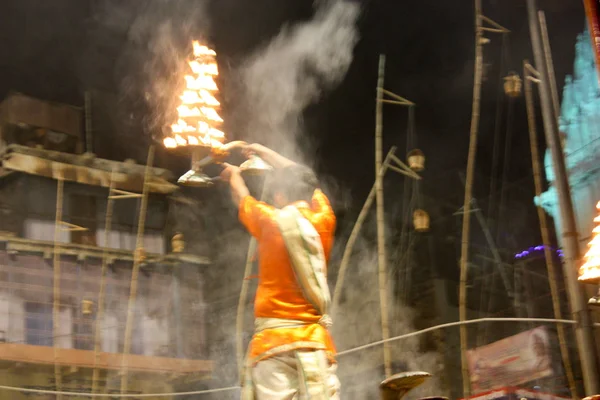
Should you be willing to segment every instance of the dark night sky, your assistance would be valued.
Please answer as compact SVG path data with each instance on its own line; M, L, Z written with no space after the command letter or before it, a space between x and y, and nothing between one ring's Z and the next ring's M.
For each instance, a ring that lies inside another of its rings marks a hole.
M473 77L473 0L424 1L371 0L362 2L364 9L359 23L361 35L349 73L341 86L305 112L306 133L315 147L321 173L337 180L340 186L351 190L353 210L360 206L373 181L374 98L378 53L387 53L386 88L416 103L417 141L428 158L423 189L425 194L452 205L461 206L463 193L458 173L465 170L471 107ZM118 66L128 48L123 40L127 32L105 33L106 40L94 49L103 61L90 68L89 39L97 33L92 16L98 0L2 0L0 10L0 98L11 89L47 99L82 105L85 86L114 82ZM222 71L276 34L283 24L311 17L312 2L305 0L217 0L210 5L211 37L219 54ZM572 71L575 39L585 26L582 0L544 0L537 5L546 11L559 86L564 82L564 76ZM485 49L485 62L491 65L483 89L482 115L475 195L484 199L489 188L501 38L496 34L488 34L492 42ZM508 68L520 73L522 60L531 57L525 0L483 0L484 14L512 30L508 48ZM524 187L515 197L530 205L533 192L526 125L523 99L517 99L515 108L509 179ZM406 111L396 107L386 107L384 118L386 147L397 143L404 153ZM109 1L114 3L138 5L131 0ZM135 134L126 137L136 141Z

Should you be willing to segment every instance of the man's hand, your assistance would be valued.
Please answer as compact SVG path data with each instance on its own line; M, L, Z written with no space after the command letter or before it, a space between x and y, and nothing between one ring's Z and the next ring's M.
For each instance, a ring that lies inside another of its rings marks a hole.
M225 182L229 184L231 190L231 194L233 202L239 207L240 203L245 197L251 195L245 183L240 171L239 167L224 163L224 168L220 175L221 179Z
M250 157L250 156L255 154L262 158L263 158L263 155L265 147L259 144L255 143L251 144L247 144L242 150L243 155L246 157Z
M223 163L224 168L221 173L220 176L221 180L225 182L230 182L233 176L238 176L240 175L240 171L239 167L227 163Z

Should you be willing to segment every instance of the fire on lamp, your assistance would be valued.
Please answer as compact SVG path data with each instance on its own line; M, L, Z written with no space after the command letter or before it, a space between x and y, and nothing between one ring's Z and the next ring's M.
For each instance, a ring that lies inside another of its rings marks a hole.
M600 282L600 214L594 218L594 222L596 225L592 232L592 239L588 245L589 248L584 257L585 263L580 267L578 279L583 282L596 284ZM600 211L600 201L595 207Z
M191 149L191 169L179 178L178 183L189 186L204 187L212 186L215 180L203 173L202 168L214 162L219 162L225 159L231 150L246 143L243 142L232 142L224 145L225 135L220 129L223 121L219 114L220 103L215 97L218 91L218 87L215 81L218 71L215 51L194 40L193 45L193 59L188 64L190 73L185 75L186 87L181 96L181 105L177 108L178 116L177 122L171 125L171 134L163 139L164 147L171 149L185 147ZM241 169L254 172L263 171L271 169L265 162L254 156L242 165Z

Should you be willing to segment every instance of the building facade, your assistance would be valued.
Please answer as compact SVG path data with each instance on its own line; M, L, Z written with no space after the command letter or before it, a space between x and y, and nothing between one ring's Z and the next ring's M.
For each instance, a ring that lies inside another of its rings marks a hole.
M19 94L12 94L1 105L0 120L0 343L0 385L76 392L133 393L170 393L211 376L212 364L207 359L208 352L205 328L204 277L209 260L205 257L188 253L171 217L174 213L173 194L178 187L169 182L173 178L167 170L138 165L131 161L120 162L96 158L93 154L82 154L81 111L65 105L48 103ZM0 399L25 399L30 393L0 391ZM147 211L140 211L144 188L147 192ZM140 218L145 224L139 246L137 234Z

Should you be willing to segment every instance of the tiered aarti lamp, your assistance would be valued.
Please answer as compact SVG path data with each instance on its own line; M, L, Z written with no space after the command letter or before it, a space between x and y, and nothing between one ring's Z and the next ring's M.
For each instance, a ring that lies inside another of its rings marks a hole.
M194 40L193 45L193 59L188 62L190 74L185 75L186 87L181 96L181 105L177 108L178 120L171 127L171 132L163 141L164 147L172 149L184 147L191 151L191 169L179 178L178 183L189 186L206 187L211 186L214 180L203 173L202 168L209 164L225 159L233 148L240 147L244 142L232 142L224 145L225 135L221 128L223 120L219 114L220 104L216 97L218 90L215 78L218 74L215 51ZM272 168L255 156L242 165L241 169L255 173Z
M600 214L594 218L595 227L592 232L592 239L588 245L589 248L584 257L585 261L579 270L579 276L578 278L581 282L593 284L600 284ZM600 290L597 295L589 300L590 305L600 306ZM597 210L600 210L600 201L596 206Z

